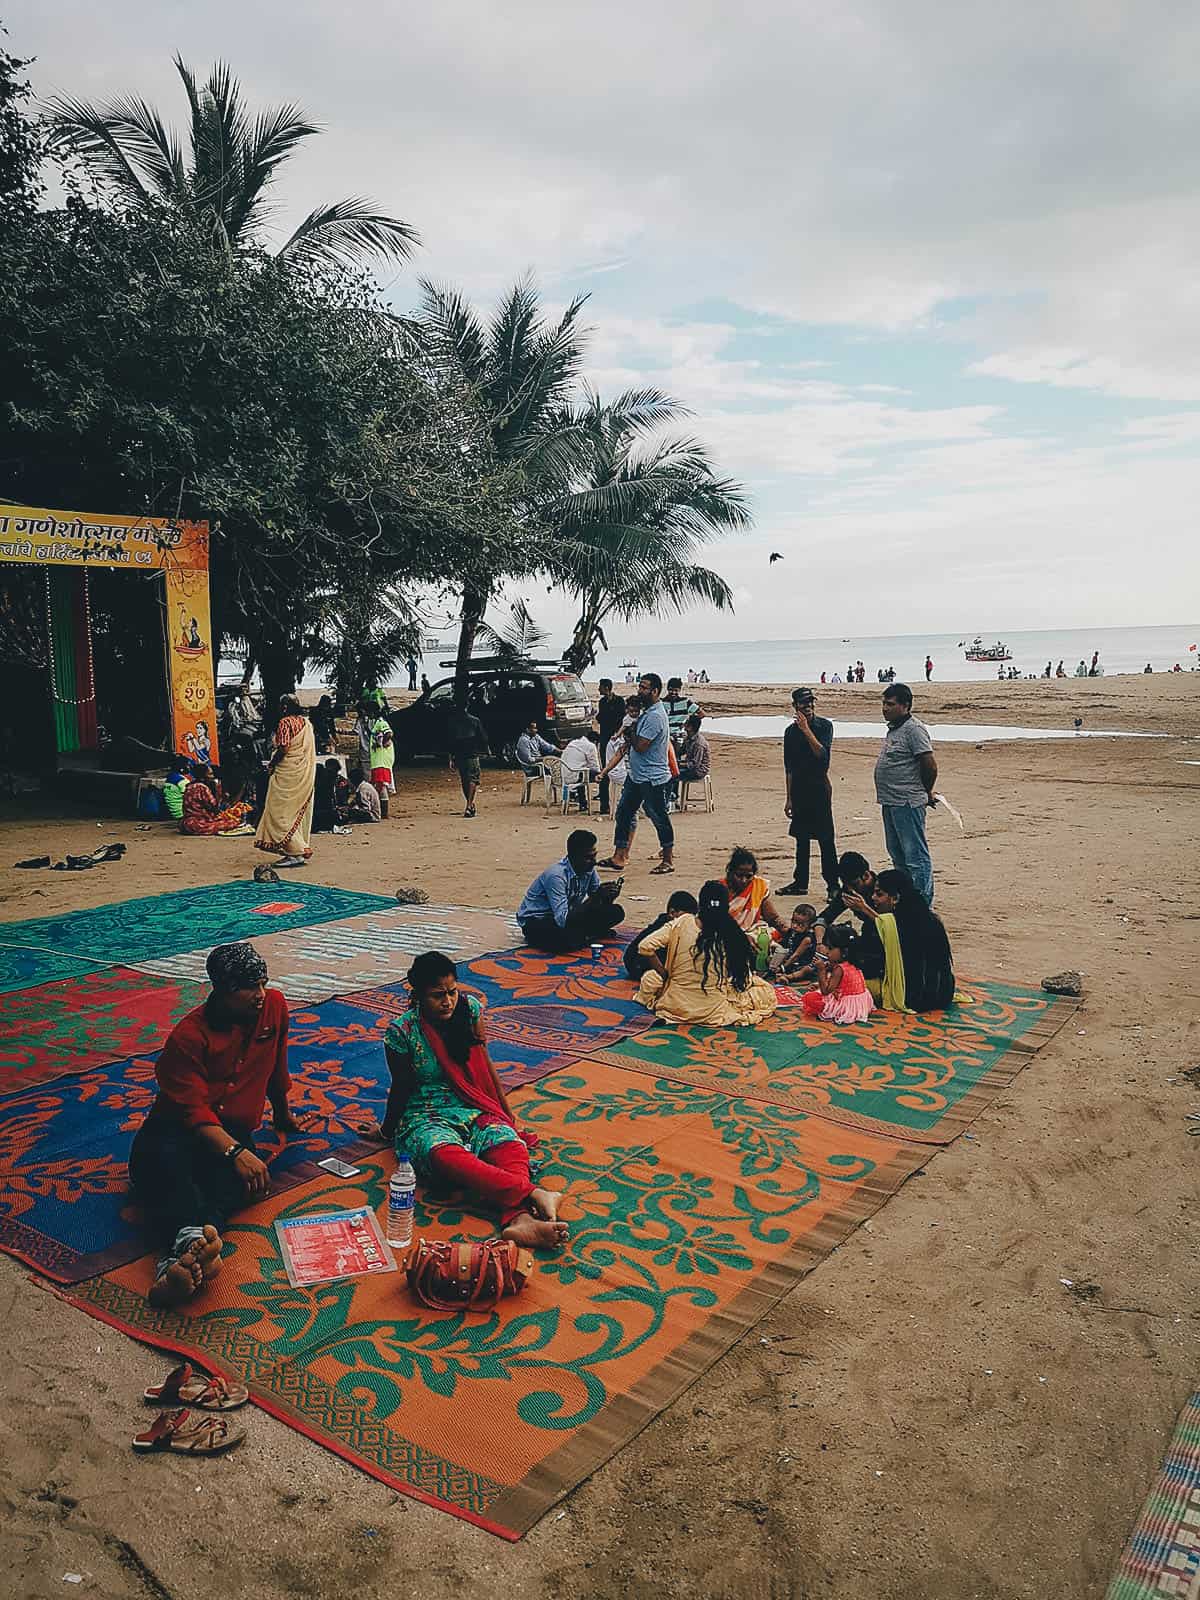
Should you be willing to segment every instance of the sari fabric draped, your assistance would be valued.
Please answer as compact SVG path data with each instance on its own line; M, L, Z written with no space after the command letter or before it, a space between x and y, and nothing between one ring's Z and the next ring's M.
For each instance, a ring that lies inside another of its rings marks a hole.
M498 1097L486 1048L480 1043L472 1044L465 1064L458 1063L450 1053L439 1029L421 1022L421 1031L450 1087L462 1102L481 1113L481 1124L503 1123L511 1127L516 1127Z
M239 827L251 808L247 805L237 802L222 808L223 797L219 784L212 786L195 779L184 789L180 831L186 835L211 836Z
M955 999L955 981L950 944L943 925L935 916L918 912L901 920L891 913L881 913L874 923L885 953L885 969L876 997L883 1009L920 1012L943 1009Z
M729 912L740 927L749 934L759 922L762 903L770 896L770 881L756 874L744 891L736 892L726 883L729 894Z
M306 717L289 716L281 719L275 734L275 747L285 753L269 777L266 804L255 838L255 848L279 855L294 855L307 859L312 853L309 842L311 829L317 760L313 727Z

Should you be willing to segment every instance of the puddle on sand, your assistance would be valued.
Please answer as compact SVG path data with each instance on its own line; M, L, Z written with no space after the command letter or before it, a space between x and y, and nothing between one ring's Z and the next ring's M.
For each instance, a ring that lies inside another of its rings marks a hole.
M1150 738L1169 737L1162 734L1081 729L1058 729L927 722L926 725L935 741L972 743L1025 740L1059 740L1081 738ZM772 716L730 716L705 718L703 726L706 733L748 738L780 738L791 719ZM882 738L886 730L884 722L858 721L833 719L835 738Z

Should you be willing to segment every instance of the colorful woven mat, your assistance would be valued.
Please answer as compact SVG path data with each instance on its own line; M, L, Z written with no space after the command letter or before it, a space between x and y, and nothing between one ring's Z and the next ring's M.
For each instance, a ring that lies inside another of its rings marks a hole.
M354 916L254 938L255 947L266 962L272 983L293 1003L314 1003L353 991L402 980L415 955L435 948L457 960L513 944L522 936L514 918L507 913L452 906L398 906L393 901L383 909L365 910ZM136 963L145 972L203 980L208 947Z
M253 938L349 916L374 909L395 908L394 899L290 880L285 886L247 880L144 897L82 911L0 925L0 951L5 954L0 983L9 988L50 981L105 964L128 965L217 944ZM22 952L37 954L43 962L24 962L31 975L21 984ZM47 970L52 961L81 964Z
M787 1110L582 1061L578 1070L514 1091L514 1111L541 1137L542 1182L563 1189L573 1239L560 1257L543 1256L525 1292L488 1314L443 1314L420 1309L397 1274L293 1291L282 1268L273 1227L277 1218L383 1202L390 1155L369 1161L360 1180L319 1179L254 1208L228 1230L226 1265L200 1301L176 1311L155 1310L144 1299L154 1266L150 1257L79 1286L74 1302L124 1331L245 1379L263 1406L386 1483L513 1538L622 1446L751 1326L815 1263L883 1202L926 1159L922 1150ZM416 1230L429 1237L486 1237L495 1224L456 1203L420 1198Z
M536 1080L649 1026L653 1017L634 1000L635 985L627 979L621 958L624 941L620 934L604 943L596 960L589 952L549 955L524 948L495 952L459 964L460 986L484 1000L489 1050L506 1087ZM409 1007L409 989L402 983L344 995L345 1002L390 1019Z
M1107 1590L1106 1600L1161 1600L1169 1595L1177 1600L1196 1600L1200 1593L1200 1393L1194 1393L1182 1411L1156 1483L1148 1495Z
M948 1143L972 1122L984 1105L1073 1014L1075 1003L1032 988L988 982L964 984L964 1001L946 1012L918 1015L879 1011L861 1024L841 1025L811 1020L800 1009L784 1008L756 1028L653 1027L607 1049L603 1057L632 1070L819 1114L840 1123L918 1142Z
M128 1183L128 1148L156 1093L153 1057L134 1057L7 1096L0 1108L0 1248L60 1282L75 1282L143 1254L145 1241ZM276 1188L291 1186L314 1175L313 1161L334 1153L348 1160L378 1147L364 1141L363 1126L379 1120L386 1097L381 1036L358 1013L346 1012L332 1001L317 1016L297 1014L289 1036L290 1106L305 1125L304 1135L285 1143L266 1121L255 1135L260 1153L269 1163Z
M0 994L71 978L81 978L105 965L103 961L60 954L52 950L42 950L5 945L0 941ZM0 938L4 932L4 926L0 926Z
M153 1059L143 1052L115 1061L108 1052L127 1035L156 1033L151 1049L161 1043L170 1027L163 1012L168 1005L184 1008L183 984L132 972L123 999L117 970L91 978L79 991L108 1001L97 1009L60 1017L61 1049L57 1059L33 1027L0 1041L0 1080L8 1053L17 1058L12 1078L20 1084L22 1061L33 1080L4 1099L0 1122L0 1248L68 1283L137 1257L144 1248L137 1212L128 1191L126 1167L130 1143L154 1094ZM390 1083L382 1043L388 1024L408 1003L408 987L402 985L290 1010L288 1054L295 1114L313 1119L306 1138L284 1146L266 1124L259 1135L267 1150L277 1152L272 1169L278 1183L292 1183L309 1174L315 1157L372 1150L363 1140L362 1129L381 1120ZM494 972L513 977L510 954L489 955L459 966L463 987L509 1002L487 1010L492 1057L507 1088L543 1077L648 1020L631 1000L632 984L606 983L603 975L619 968L619 947L607 947L598 964L565 958L530 958L525 975L533 986L527 1001L520 1000L519 986L502 989ZM39 990L8 998L7 1007L34 1013ZM42 1074L54 1058L63 1076L50 1086ZM563 1000L561 1012L541 998L549 992ZM526 1026L519 1019L523 1007L534 1017ZM193 1005L208 992L193 986Z
M200 1003L209 991L206 984L162 978L120 966L100 970L82 979L73 978L0 994L0 1095L46 1083L67 1073L78 1072L157 1049L180 1017Z

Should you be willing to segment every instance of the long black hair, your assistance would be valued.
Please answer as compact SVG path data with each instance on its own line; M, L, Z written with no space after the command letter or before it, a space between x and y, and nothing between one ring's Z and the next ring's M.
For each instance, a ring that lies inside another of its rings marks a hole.
M727 980L736 991L741 992L747 988L751 974L751 948L748 939L729 912L729 895L725 883L711 879L703 885L700 893L698 915L700 930L696 945L703 958L701 988L707 990L711 973L715 970L718 984Z
M942 928L941 922L919 892L909 874L899 869L885 869L877 874L876 886L898 901L894 914L902 936L906 929L918 934L928 934L934 927Z
M456 1008L447 1022L438 1026L451 1058L460 1065L466 1065L471 1050L477 1042L474 1023L466 995L460 992ZM445 977L457 978L456 964L442 952L428 951L417 957L408 972L407 979L412 993L414 1008L419 1010L421 996Z
M951 946L943 923L924 900L908 874L896 869L888 869L877 874L877 887L898 900L894 915L899 936L905 974L907 1006L916 1011L942 1009L953 1002L955 986Z

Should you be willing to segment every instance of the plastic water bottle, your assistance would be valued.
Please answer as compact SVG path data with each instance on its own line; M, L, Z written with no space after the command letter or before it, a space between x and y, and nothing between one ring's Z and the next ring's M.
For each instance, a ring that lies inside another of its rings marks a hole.
M398 1152L398 1164L389 1182L388 1195L386 1237L389 1246L406 1249L411 1245L413 1234L413 1220L416 1182L414 1169L407 1152Z

